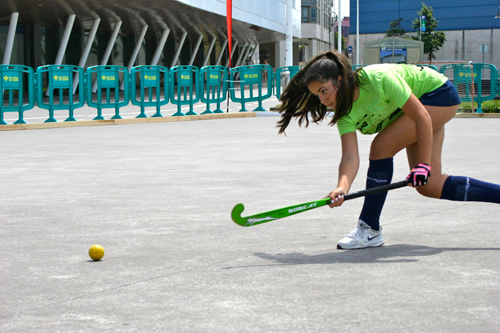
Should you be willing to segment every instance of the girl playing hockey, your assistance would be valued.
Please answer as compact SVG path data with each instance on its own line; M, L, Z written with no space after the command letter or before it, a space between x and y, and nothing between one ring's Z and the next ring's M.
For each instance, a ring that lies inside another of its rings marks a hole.
M300 124L309 124L308 114L316 124L327 116L327 107L335 110L331 125L337 125L341 138L342 157L339 166L338 186L328 194L332 201L331 207L337 207L343 204L343 195L348 193L359 167L359 157L356 131L366 134L376 134L370 149L366 185L367 189L390 183L393 175L393 156L405 148L411 170L406 181L421 194L428 197L458 201L475 201L500 203L500 185L488 183L467 177L442 174L441 155L444 138L444 126L457 113L460 102L457 92L452 83L443 75L429 68L400 64L383 64L366 66L354 72L346 56L333 52L326 52L315 57L293 78L281 96L282 105L280 109L281 118L278 124L279 132L283 133L293 118L298 118ZM357 227L336 244L339 249L357 249L384 245L379 219L387 194L366 195Z

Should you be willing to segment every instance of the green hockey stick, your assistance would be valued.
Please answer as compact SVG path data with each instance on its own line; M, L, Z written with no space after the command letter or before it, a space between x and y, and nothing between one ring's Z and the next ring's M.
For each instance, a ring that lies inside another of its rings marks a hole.
M286 217L324 206L325 206L331 203L331 198L324 198L319 200L298 204L282 208L245 217L240 216L244 210L244 205L240 203L234 207L231 213L232 220L238 225L247 227L269 222ZM408 185L406 181L400 181L400 182L389 184L353 193L344 195L344 200L348 200L368 195L375 194L407 186Z

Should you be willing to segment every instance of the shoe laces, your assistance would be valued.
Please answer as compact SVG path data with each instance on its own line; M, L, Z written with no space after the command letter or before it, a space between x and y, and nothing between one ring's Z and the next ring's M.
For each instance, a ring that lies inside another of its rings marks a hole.
M363 234L364 230L358 226L359 227L357 227L347 234L347 237L352 238L356 238L358 234L361 235Z
M370 226L364 222L362 221L360 221L357 227L347 234L347 237L351 238L355 238L358 235L362 236L363 235L365 230L370 229Z

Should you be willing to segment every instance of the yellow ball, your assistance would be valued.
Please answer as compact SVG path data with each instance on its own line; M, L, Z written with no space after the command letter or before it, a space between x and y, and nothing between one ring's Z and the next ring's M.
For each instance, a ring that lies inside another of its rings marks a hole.
M97 261L103 258L104 254L104 250L102 246L97 244L92 246L91 247L89 250L89 255L92 260Z

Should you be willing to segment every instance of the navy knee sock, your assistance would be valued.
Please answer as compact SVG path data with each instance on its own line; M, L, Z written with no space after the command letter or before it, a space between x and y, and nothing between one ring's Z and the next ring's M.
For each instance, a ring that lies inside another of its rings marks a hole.
M366 185L366 189L374 188L375 187L388 184L391 182L393 174L393 158L385 158L387 159L375 160L370 160L367 177ZM370 225L370 227L375 230L379 230L379 220L384 203L387 196L387 192L365 196L364 203L359 219Z
M456 201L474 201L496 203L500 203L500 185L480 181L472 178L460 176L449 176L446 180L442 192L441 199Z

